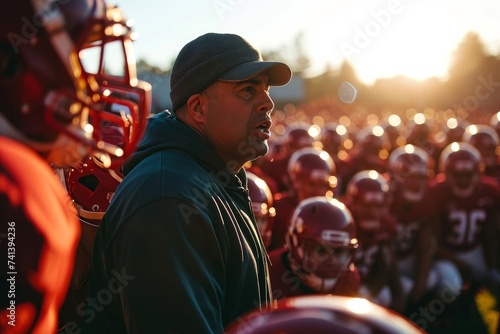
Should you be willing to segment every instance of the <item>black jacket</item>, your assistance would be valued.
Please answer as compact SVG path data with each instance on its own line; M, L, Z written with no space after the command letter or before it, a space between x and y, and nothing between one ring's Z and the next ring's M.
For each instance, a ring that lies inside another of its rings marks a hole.
M236 176L226 168L226 164L202 136L166 111L150 118L145 135L137 150L124 167L125 178L118 188L99 229L94 248L90 298L95 298L95 305L86 305L84 319L94 332L109 332L160 333L221 333L224 327L246 311L270 302L267 256L255 222L246 187L246 174L243 168Z

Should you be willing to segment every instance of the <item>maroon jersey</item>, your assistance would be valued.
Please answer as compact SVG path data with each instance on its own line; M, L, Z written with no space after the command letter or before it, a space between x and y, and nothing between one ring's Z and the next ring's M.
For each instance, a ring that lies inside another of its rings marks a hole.
M277 249L269 253L270 259L271 260L270 273L271 284L273 291L273 298L278 299L287 297L311 294L318 294L318 292L302 284L299 278L295 275L290 266L288 258L288 251L285 247L280 249ZM360 279L359 274L355 266L351 263L350 270L341 272L335 285L330 291L325 293L329 294L347 296L356 296L360 285Z
M364 170L374 170L382 174L386 172L387 168L385 160L379 159L372 161L366 159L363 154L359 154L349 156L344 162L341 168L337 170L337 175L341 181L340 190L340 195L343 196L347 190L347 186L352 177L357 173Z
M71 277L80 228L74 209L67 194L46 161L42 160L34 151L15 141L0 136L0 215L1 227L0 244L1 254L5 256L0 277L3 296L0 300L0 333L13 328L8 322L13 307L16 315L15 328L21 332L54 333L56 329L58 311L65 298Z
M288 230L289 224L294 211L298 204L298 201L296 197L291 195L288 193L280 193L275 196L274 207L276 211L276 215L274 219L270 244L268 248L269 250L278 249L283 247L285 243L285 236Z
M496 162L498 163L489 166L485 166L484 173L484 174L493 178L500 184L500 160Z
M369 275L369 274L377 264L376 262L377 256L380 252L384 251L384 247L387 247L395 241L397 236L397 227L395 219L392 215L386 215L382 221L379 229L374 231L367 232L359 228L357 236L359 243L355 253L355 264L358 269L362 279ZM393 261L385 256L384 255L384 260L389 261Z
M273 180L276 185L276 192L283 192L289 190L288 170L287 172L288 166L289 156L281 156L283 157L278 157L271 160L265 160L262 164L261 168L263 173L267 175Z
M472 194L466 197L459 197L455 196L441 174L434 181L430 189L430 193L432 197L430 203L435 203L432 210L435 216L439 219L441 232L439 241L442 246L453 251L467 251L481 244L482 233L484 232L485 228L484 224L488 222L498 210L499 206L500 192L499 186L490 177L482 176L480 181Z
M395 194L394 199L391 204L390 212L395 217L398 232L396 240L396 255L398 259L403 259L412 254L418 253L418 240L421 228L430 223L429 215L428 192L421 201L415 202L410 202L406 200L402 196Z

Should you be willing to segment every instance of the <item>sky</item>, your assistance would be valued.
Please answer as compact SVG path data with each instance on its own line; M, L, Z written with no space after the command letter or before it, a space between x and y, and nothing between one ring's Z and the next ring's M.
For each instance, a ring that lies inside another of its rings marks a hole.
M303 33L302 52L310 58L311 64L306 73L309 77L320 74L329 66L337 69L345 59L353 66L359 78L369 85L377 79L403 75L416 79L424 79L432 76L445 78L452 54L467 32L476 32L484 43L489 54L500 55L500 1L494 0L273 0L108 0L109 3L118 5L123 9L127 17L134 20L134 31L140 35L134 43L135 52L138 59L145 59L151 64L165 69L169 68L179 51L186 43L207 32L235 33L240 35L261 51L283 50L294 59L290 51L298 34Z

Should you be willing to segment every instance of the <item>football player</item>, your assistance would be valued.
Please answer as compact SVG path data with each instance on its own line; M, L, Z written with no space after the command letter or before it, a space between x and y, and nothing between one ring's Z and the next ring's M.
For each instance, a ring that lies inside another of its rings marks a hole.
M306 294L328 293L338 295L353 296L357 295L360 283L359 274L353 263L354 252L357 246L356 228L351 214L345 205L337 200L319 196L309 198L301 201L295 210L291 219L289 229L286 235L286 247L272 251L269 255L271 260L270 274L274 298L281 298Z
M471 144L463 142L456 142L447 146L443 151L440 158L440 169L442 173L436 176L431 185L430 192L432 196L430 203L440 203L434 206L434 214L439 223L438 240L438 257L452 261L457 266L465 282L469 283L476 287L487 282L493 283L489 280L499 275L496 265L497 250L495 237L496 225L498 217L499 187L495 180L482 174L482 164L480 152Z
M54 333L57 328L59 311L68 290L80 232L80 227L68 196L50 166L65 167L83 159L91 152L107 165L125 158L134 148L142 134L149 108L151 86L136 79L134 59L131 54L131 29L117 7L108 7L103 0L33 1L22 0L14 2L1 2L0 11L0 218L2 226L0 244L1 254L6 257L0 277L3 296L0 302L0 333ZM129 135L129 145L121 149L102 139L101 122L116 125ZM128 106L132 112L125 117L113 115L105 111L116 102ZM110 58L106 51L111 44L119 47L114 51L121 50L123 64L118 61L120 54L114 52ZM111 96L114 91L121 97L125 91L134 94L134 100Z
M393 151L389 158L389 174L393 195L390 211L397 221L398 235L396 245L396 259L399 271L403 276L406 284L410 284L411 289L408 298L408 310L410 314L412 308L420 305L426 297L433 298L446 287L442 284L446 282L453 293L458 296L462 283L457 270L451 263L441 260L435 262L435 255L437 244L436 234L437 220L428 209L433 206L429 201L430 196L428 191L429 177L432 171L428 154L421 148L408 144Z
M276 193L286 191L289 189L290 183L288 177L287 170L290 157L294 153L299 149L307 147L311 148L314 141L314 138L309 134L307 125L305 124L299 123L288 126L286 133L284 134L283 143L280 145L281 149L280 155L274 158L268 157L263 157L261 168L264 174L265 174L272 178L275 182L277 187Z
M323 147L322 149L330 154L335 164L338 182L335 194L340 195L342 181L339 176L347 174L347 168L346 163L349 159L348 150L344 146L344 144L348 138L347 128L345 126L330 122L324 125L319 136L319 139Z
M251 201L253 210L260 233L266 248L270 246L273 222L276 212L275 208L273 206L273 194L265 181L253 173L248 171L247 172L247 179L249 196Z
M124 177L119 170L104 167L94 157L90 156L82 162L78 162L70 168L65 169L64 182L69 195L75 207L81 228L81 236L77 248L74 268L68 293L60 314L60 330L81 324L83 319L77 312L78 306L86 300L88 292L89 275L95 237L100 223L116 189Z
M380 173L385 173L387 169L387 165L386 161L390 147L390 144L384 130L381 126L366 126L356 134L356 139L354 145L350 151L348 158L343 165L342 174L338 174L342 182L339 193L341 196L345 195L347 189L347 185L354 175L358 172L365 170L374 170Z
M290 158L288 164L287 174L290 181L290 188L288 192L279 193L274 195L276 213L271 236L270 250L283 247L285 243L285 236L287 232L293 210L295 209L299 202L310 197L317 196L326 196L332 198L337 182L336 175L336 168L333 160L327 152L322 150L317 150L313 148L303 148L296 151Z
M500 183L500 159L497 153L497 150L500 143L498 135L494 128L488 125L479 124L468 125L463 135L462 141L471 144L477 149L478 149L481 155L481 159L484 165L484 169L483 173L494 178Z
M361 286L359 295L386 307L391 307L401 312L404 307L404 298L403 287L396 263L395 251L397 232L397 227L395 219L389 212L392 196L387 178L374 170L365 170L355 174L348 184L345 199L345 203L351 211L357 224L359 246L355 256L355 263L361 275Z

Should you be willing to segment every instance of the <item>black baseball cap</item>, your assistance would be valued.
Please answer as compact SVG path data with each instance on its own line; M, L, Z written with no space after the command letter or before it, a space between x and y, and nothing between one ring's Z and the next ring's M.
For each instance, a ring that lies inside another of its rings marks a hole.
M180 107L185 104L191 95L201 92L217 80L228 81L244 81L260 73L265 72L269 79L269 86L284 86L291 80L292 72L289 66L281 62L263 61L260 53L248 42L240 36L233 34L207 33L195 39L184 46L177 57L172 69L170 81L171 87L170 95L174 112Z

